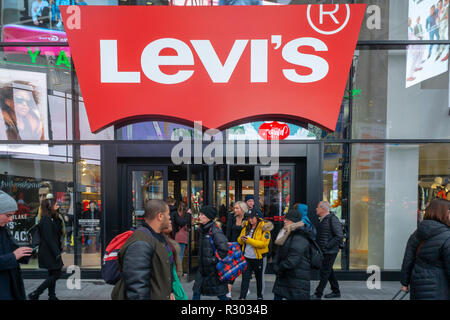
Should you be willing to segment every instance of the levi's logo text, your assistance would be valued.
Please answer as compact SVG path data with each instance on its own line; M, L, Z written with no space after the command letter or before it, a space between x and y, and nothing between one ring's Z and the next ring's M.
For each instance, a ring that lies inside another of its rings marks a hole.
M195 121L201 121L205 127L222 129L243 122L271 119L306 121L329 130L335 129L350 67L365 9L363 4L329 5L183 7L131 6L79 6L75 11L72 6L61 7L64 21L77 21L73 28L66 27L70 47L85 103L91 130L95 132L105 127L132 119L158 119L191 124Z

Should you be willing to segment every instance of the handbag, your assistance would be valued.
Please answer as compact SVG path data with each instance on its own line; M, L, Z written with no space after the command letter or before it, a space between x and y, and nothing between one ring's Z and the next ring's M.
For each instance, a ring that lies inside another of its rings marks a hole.
M209 233L210 237L210 241L218 261L216 268L219 279L223 282L234 281L247 267L247 263L237 242L228 242L228 252L227 256L222 259L219 255L214 245L211 230Z

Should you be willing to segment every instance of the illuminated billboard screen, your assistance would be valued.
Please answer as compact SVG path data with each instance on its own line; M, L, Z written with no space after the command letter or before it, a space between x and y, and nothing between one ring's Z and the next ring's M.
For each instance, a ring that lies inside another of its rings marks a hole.
M448 0L409 0L408 28L408 40L448 40ZM407 51L406 82L406 88L407 88L448 71L448 45L439 45L409 45Z

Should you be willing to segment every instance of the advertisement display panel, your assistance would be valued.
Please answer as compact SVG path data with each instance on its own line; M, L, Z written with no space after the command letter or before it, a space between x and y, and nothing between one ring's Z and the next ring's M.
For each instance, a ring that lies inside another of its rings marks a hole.
M409 0L408 27L408 40L448 40L448 20L449 0ZM407 53L406 80L406 88L410 87L423 81L432 78L448 71L448 61L449 45L409 45Z
M49 139L48 126L47 84L47 75L44 73L32 72L9 69L0 69L0 104L1 108L0 121L0 140L45 140ZM0 145L0 151L17 152L29 153L47 155L49 154L47 145Z

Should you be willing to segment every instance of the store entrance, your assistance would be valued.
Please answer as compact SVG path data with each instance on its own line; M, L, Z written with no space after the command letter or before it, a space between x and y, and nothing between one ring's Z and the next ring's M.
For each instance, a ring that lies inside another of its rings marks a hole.
M261 210L265 219L273 223L272 239L276 237L283 224L283 217L294 203L295 199L295 165L281 165L276 173L266 176L261 166L247 165L224 165L218 166L196 165L183 165L179 166L169 165L130 165L126 166L127 185L126 190L127 197L126 201L127 205L126 229L139 227L143 223L144 208L146 201L153 199L165 200L170 197L178 202L184 202L191 209L193 221L188 226L189 240L183 261L183 271L188 274L192 274L198 266L199 226L196 222L201 207L205 205L212 205L217 208L222 228L226 234L226 221L236 201L245 201L246 195L254 195L255 203ZM267 262L271 263L271 255Z

